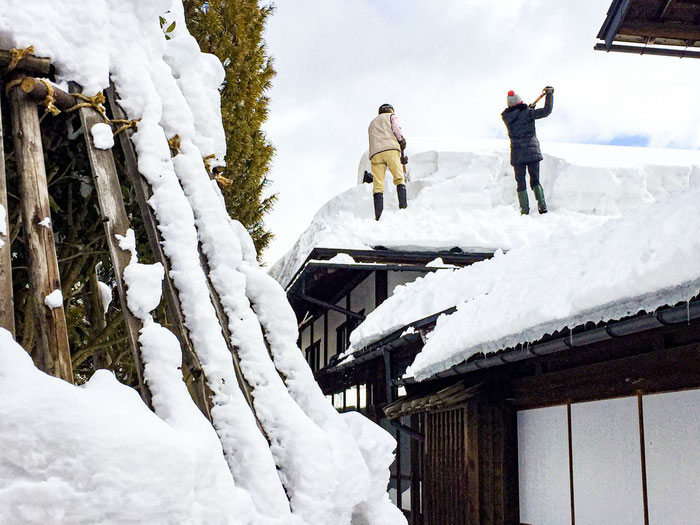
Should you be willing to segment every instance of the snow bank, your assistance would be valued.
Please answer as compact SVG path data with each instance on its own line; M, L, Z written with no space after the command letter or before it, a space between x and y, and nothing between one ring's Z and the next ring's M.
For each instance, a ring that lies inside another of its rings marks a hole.
M385 210L380 221L376 223L372 209L371 185L359 184L334 198L320 209L310 225L291 250L271 268L270 274L286 287L313 248L364 249L376 246L406 249L449 249L454 247L478 251L515 248L520 246L540 244L554 237L581 233L637 207L664 199L673 194L687 190L692 181L700 180L700 153L696 151L544 143L545 158L541 167L541 179L551 214L522 218L519 213L513 170L509 163L509 147L507 142L494 140L441 141L412 138L409 147L408 209L399 211L395 192L390 183L385 192ZM365 154L358 169L358 177L369 165ZM531 204L535 202L530 191Z
M461 362L477 352L489 352L533 341L566 327L572 328L582 323L612 320L688 300L700 292L700 241L695 233L700 229L699 187L685 194L673 196L661 202L639 208L586 233L559 238L543 245L525 246L497 255L492 259L455 271L444 270L421 278L396 290L395 294L368 316L367 320L351 335L352 347L359 348L408 323L456 305L456 313L441 316L422 350L406 373L419 381Z
M191 437L192 431L181 432L158 417L147 408L134 390L119 383L110 372L98 370L84 387L77 387L38 371L25 351L14 342L8 330L0 329L0 444L0 521L6 523L248 523L245 509L221 454L217 457L211 453L215 448L202 449Z

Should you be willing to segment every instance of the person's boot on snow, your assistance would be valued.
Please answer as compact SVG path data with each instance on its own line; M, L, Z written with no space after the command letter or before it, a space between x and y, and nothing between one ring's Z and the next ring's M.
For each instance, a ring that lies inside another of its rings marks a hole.
M529 211L529 207L526 183L526 172L530 173L530 185L537 200L539 214L547 213L547 209L543 189L539 181L539 168L542 157L539 142L536 135L535 120L549 116L553 108L553 87L549 86L542 91L546 94L544 109L536 109L525 104L520 96L513 91L508 92L507 102L508 108L502 112L502 117L507 129L511 144L511 155L510 162L514 169L517 186L518 197L521 213L527 215Z
M378 116L373 119L368 128L369 144L369 155L371 163L374 201L375 219L379 221L383 208L384 179L387 167L393 176L393 181L397 188L397 194L400 208L407 208L406 193L406 183L401 164L400 152L406 148L406 141L403 135L393 108L390 104L383 104L378 111Z

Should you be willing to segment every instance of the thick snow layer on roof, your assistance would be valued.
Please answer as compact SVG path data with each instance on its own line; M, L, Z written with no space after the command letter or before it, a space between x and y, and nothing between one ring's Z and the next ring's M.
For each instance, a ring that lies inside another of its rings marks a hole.
M456 305L454 313L439 318L423 349L406 373L421 380L461 362L476 353L494 351L537 340L565 327L572 328L583 323L613 320L689 300L700 292L700 242L697 233L700 228L700 187L693 187L690 191L672 196L660 202L638 208L585 233L557 238L541 244L522 246L507 253L497 253L493 259L454 271L443 270L419 279L402 287L367 318L351 335L352 347L360 348L396 328Z
M323 206L292 249L270 269L270 274L286 287L313 248L364 249L376 246L401 249L448 249L459 246L463 251L506 250L528 245L541 244L552 238L578 234L600 225L610 218L642 205L651 203L688 188L691 177L700 177L700 171L692 167L700 162L700 153L695 151L566 144L544 144L544 160L541 166L541 179L551 214L521 218L517 204L516 186L509 160L509 147L507 141L489 140L445 140L414 139L409 146L409 157L408 209L399 211L391 177L387 176L385 190L385 210L379 222L374 221L370 184L360 184L342 193ZM357 181L369 166L366 154L360 162ZM535 208L534 196L530 192L531 210Z

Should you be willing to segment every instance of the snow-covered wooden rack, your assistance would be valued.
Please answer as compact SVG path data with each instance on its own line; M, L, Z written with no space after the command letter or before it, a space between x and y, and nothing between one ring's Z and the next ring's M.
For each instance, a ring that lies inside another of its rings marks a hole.
M98 108L101 97L88 103L73 94L60 89L45 78L33 77L49 74L51 66L48 60L26 54L1 80L11 107L12 133L21 188L22 221L26 238L32 294L31 299L37 331L37 364L43 371L72 382L73 376L65 315L62 304L48 304L51 293L62 288L50 219L51 215L39 120L38 105L54 104L58 111L78 111L85 140L95 187L129 341L137 371L140 393L150 406L151 396L144 378L138 339L142 324L129 310L123 272L129 261L130 253L119 248L117 235L124 236L130 226L120 186L120 181L112 151L95 147L90 129L104 120L104 109ZM193 379L189 389L197 406L210 419L211 397L201 365L192 344L176 289L169 274L169 262L163 251L157 219L147 201L151 196L150 186L138 172L136 152L130 138L132 123L116 134L125 158L126 178L136 198L154 260L165 267L164 295L168 319L183 349L183 366ZM0 325L15 334L13 299L10 244L6 233L0 251ZM209 279L209 292L233 359L240 386L252 408L251 389L241 372L235 346L231 342L227 317L217 293ZM128 123L114 90L111 86L104 98L113 116L112 122ZM0 139L0 204L7 209L7 200L3 145ZM4 69L13 61L9 51L0 51L0 66ZM201 263L207 275L207 261L200 248ZM9 214L5 214L5 233L10 231L8 221ZM71 86L71 92L79 92L79 86Z

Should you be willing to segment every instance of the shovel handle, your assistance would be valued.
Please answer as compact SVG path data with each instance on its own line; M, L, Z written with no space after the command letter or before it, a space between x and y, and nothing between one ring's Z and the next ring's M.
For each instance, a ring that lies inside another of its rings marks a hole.
M543 98L545 97L546 93L544 90L540 95L534 102L529 105L532 108L534 108L539 101Z

